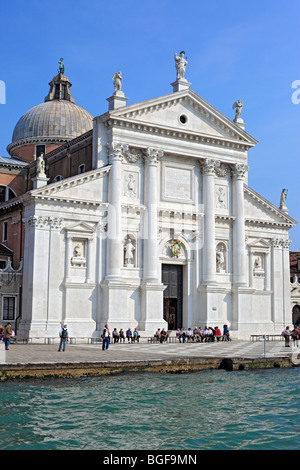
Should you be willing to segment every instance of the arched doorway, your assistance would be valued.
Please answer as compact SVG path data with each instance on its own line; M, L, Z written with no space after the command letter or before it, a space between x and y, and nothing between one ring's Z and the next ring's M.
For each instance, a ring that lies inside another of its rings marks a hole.
M300 307L299 305L295 305L293 308L292 313L292 317L293 325L300 325Z

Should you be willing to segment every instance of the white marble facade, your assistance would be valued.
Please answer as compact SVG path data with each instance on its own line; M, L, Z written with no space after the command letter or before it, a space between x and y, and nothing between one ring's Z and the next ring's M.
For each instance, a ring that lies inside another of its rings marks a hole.
M250 334L267 333L280 333L285 325L291 323L289 259L289 229L296 223L292 218L248 187L248 152L258 142L244 130L245 125L227 118L190 89L188 83L166 96L127 106L110 100L110 111L95 118L93 133L93 170L31 191L24 199L26 228L25 239L23 312L19 332L31 336L55 336L62 323L67 323L72 337L98 336L105 323L118 328L137 327L143 334L152 336L157 328L169 327L163 317L163 302L165 286L162 281L162 265L182 265L182 327L229 325L232 337L250 339Z

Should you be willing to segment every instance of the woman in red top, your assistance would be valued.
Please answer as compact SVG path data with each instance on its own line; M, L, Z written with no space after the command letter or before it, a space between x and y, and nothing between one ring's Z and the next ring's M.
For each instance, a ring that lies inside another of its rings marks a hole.
M220 341L221 337L222 336L221 331L218 327L217 325L215 328L215 336L217 339L217 341Z

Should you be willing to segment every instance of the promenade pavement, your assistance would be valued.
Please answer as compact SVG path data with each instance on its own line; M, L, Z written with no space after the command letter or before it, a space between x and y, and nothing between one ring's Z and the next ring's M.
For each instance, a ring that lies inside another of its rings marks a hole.
M265 357L269 358L284 357L293 355L296 359L300 353L300 343L298 348L291 343L291 348L286 348L283 341L260 341L251 342L251 341L234 340L229 342L201 343L156 343L152 344L144 342L138 343L111 343L108 350L102 351L102 344L67 344L65 352L58 352L58 344L11 344L8 352L1 345L0 358L0 363L11 364L43 364L50 363L60 364L69 363L118 362L128 362L169 360L189 358L241 358L248 359Z

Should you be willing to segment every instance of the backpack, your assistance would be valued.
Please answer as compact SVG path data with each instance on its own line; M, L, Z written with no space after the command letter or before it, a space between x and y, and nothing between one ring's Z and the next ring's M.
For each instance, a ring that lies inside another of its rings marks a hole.
M66 339L67 337L67 329L63 328L62 330L61 337L62 339Z

